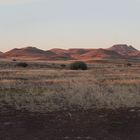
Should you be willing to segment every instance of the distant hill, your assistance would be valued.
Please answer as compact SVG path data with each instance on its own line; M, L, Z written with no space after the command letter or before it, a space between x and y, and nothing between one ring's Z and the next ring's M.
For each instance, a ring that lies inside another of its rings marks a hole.
M44 51L35 47L25 47L27 48L22 48L20 49L16 48L9 51L5 53L4 54L5 57L20 58L25 58L29 59L27 58L45 59L52 57L54 54L55 56L55 53L48 51Z
M84 54L88 52L88 49L80 49L76 48L74 49L69 49L68 52L72 55L73 54L77 54L81 55Z
M1 56L8 58L32 59L41 60L83 60L102 59L127 59L134 59L132 58L140 59L140 51L139 51L136 49L134 47L123 44L118 44L106 49L101 49L103 48L95 49L80 49L76 48L72 49L62 49L56 48L45 51L37 48L35 47L27 47L18 49L18 48L13 49L5 53L0 53L0 57Z
M46 54L45 53L44 51L34 47L27 47L25 48L20 48L22 49L15 48L5 53L4 55L8 57L37 57L41 55L41 56Z
M50 51L56 54L54 57L54 59L60 60L64 60L62 59L67 60L73 59L68 51L68 50L56 48L49 50Z
M4 57L3 56L3 52L0 51L0 58Z
M122 56L118 53L114 51L110 50L102 49L93 49L95 50L91 50L86 53L79 56L80 59L90 59L97 58L101 58L104 59L102 58L111 59L122 58Z
M135 57L139 57L140 59L140 51L134 54L132 55Z
M80 48L68 49L69 50L56 48L54 49L49 50L55 53L59 56L63 58L65 58L71 60L75 59L79 59L79 56L88 52L88 49L78 49Z
M68 51L67 50L58 48L54 48L50 50L48 50L57 54L65 54L66 53L67 55Z
M131 46L129 46L125 44L118 44L116 45L115 45L109 48L108 50L111 50L116 52L124 56L133 56L139 52L138 50Z

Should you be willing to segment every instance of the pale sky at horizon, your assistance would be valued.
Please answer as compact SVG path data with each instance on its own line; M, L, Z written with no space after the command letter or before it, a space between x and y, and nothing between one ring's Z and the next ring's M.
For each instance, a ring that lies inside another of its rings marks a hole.
M140 0L0 0L0 51L6 51L15 48L20 48L28 46L33 46L42 49L46 50L52 48L107 48L115 44L126 44L131 45L136 48L140 50L140 43L139 39L140 35Z

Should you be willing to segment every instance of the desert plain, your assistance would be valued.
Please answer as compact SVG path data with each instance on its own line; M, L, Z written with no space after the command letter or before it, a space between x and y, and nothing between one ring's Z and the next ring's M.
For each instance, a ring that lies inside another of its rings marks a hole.
M0 140L56 140L71 139L69 140L79 139L84 140L88 139L95 140L140 140L140 81L140 62L137 60L95 60L86 62L88 66L88 70L70 70L69 66L72 61L34 61L6 59L1 59L0 64ZM28 63L28 67L22 67L16 64L23 62Z

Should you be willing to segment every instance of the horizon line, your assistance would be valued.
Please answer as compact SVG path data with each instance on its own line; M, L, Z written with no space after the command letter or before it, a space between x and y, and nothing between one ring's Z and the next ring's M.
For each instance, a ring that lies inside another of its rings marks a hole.
M101 47L97 48L99 47L95 48L85 48L81 47L83 48L78 47L76 48L77 47L65 48L61 47L63 48L59 47L54 47L53 49L53 47L49 49L46 49L46 50L39 47L30 45L25 47L17 47L10 49L6 51L1 51L0 49L0 52L5 53L14 49L22 49L31 47L32 48L36 48L44 51L48 51L54 49L60 49L64 50L77 49L107 49L113 46L118 45L124 45L131 46L139 51L140 51L140 50L136 48L132 45L128 45L124 43L125 44L122 43L118 44L120 43L113 45L109 47L104 47L106 48Z

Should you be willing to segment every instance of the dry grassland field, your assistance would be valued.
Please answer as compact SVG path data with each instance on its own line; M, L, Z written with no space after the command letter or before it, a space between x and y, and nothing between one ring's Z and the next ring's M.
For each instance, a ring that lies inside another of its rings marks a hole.
M1 61L0 66L0 140L39 140L68 139L70 140L77 139L87 140L85 139L98 140L140 140L140 62L131 62L133 66L128 66L123 63L88 63L88 70L69 70L68 66L70 62L27 62L28 66L24 68L15 65L19 62L7 61Z

